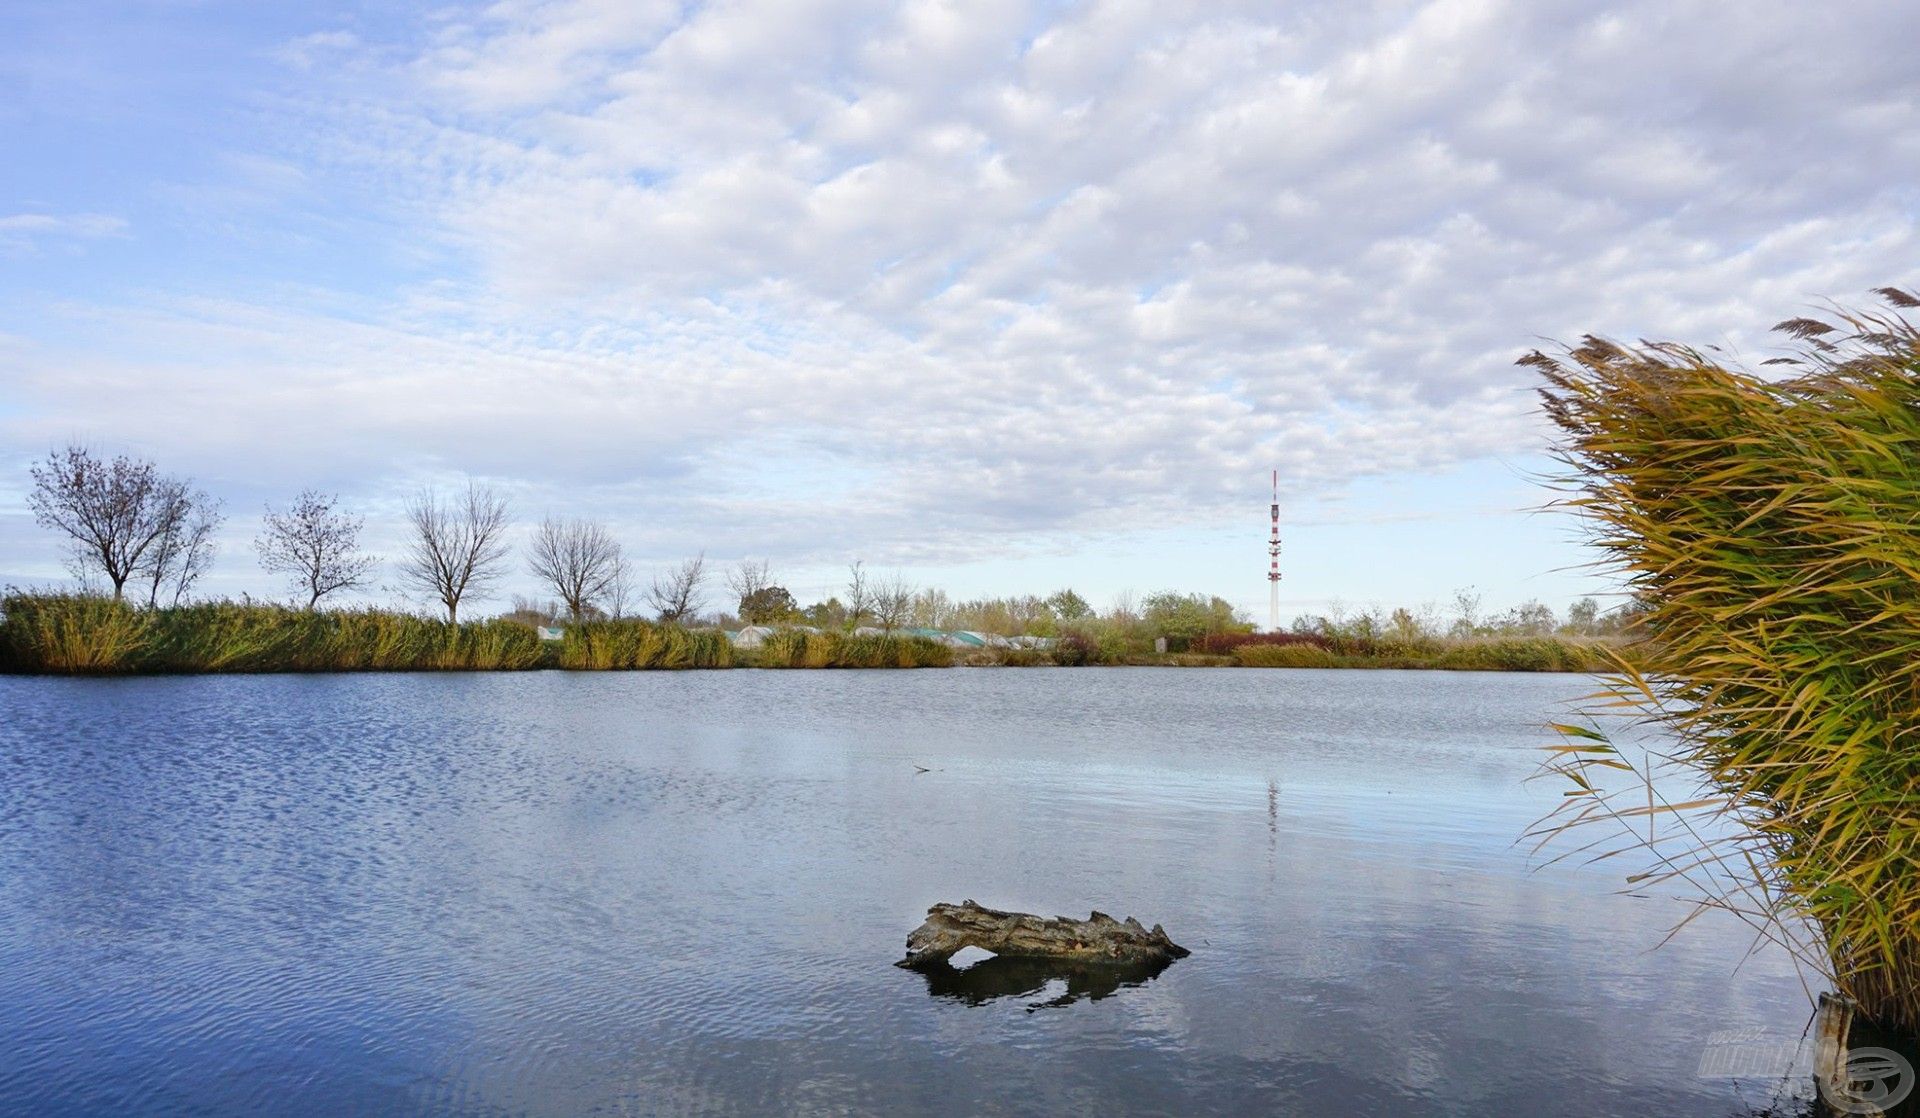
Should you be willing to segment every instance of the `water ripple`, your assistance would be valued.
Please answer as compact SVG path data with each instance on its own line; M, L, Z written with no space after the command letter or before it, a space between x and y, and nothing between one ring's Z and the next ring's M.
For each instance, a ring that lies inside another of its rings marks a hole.
M1693 1078L1699 1038L1726 1024L1797 1028L1805 1003L1781 960L1764 954L1732 977L1745 937L1707 923L1674 949L1646 954L1676 913L1614 893L1610 876L1570 869L1535 875L1512 841L1552 791L1525 788L1547 720L1587 686L1572 678L1355 672L1033 671L0 680L0 1112L66 1114L591 1114L1179 1112L1734 1114L1728 1085ZM1162 973L1117 982L1011 963L937 981L890 966L927 904L964 898L1051 914L1099 909L1161 922L1196 954Z

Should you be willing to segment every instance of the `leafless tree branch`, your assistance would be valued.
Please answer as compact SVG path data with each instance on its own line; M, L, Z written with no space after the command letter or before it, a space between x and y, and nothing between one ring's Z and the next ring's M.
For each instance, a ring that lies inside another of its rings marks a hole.
M483 597L500 579L510 549L505 537L509 522L509 503L490 487L470 480L464 494L444 503L430 489L422 490L407 506L407 517L414 534L400 569L402 579L418 591L436 598L447 607L449 622L457 622L459 605L462 599Z
M849 568L849 581L847 585L846 624L848 628L858 628L865 617L873 610L873 592L862 562L856 560Z
M307 489L300 494L289 511L279 512L267 506L263 528L255 543L262 567L270 572L288 575L295 591L309 594L308 610L313 610L325 595L364 585L378 561L376 557L360 553L357 540L364 521L336 510L338 498Z
M578 519L562 521L549 516L537 528L530 546L529 567L565 604L572 619L578 621L601 600L610 594L623 571L621 544L600 523Z
M905 625L912 615L916 597L916 588L898 572L875 583L871 592L871 608L876 624L889 633Z
M681 563L664 574L654 578L646 594L646 598L664 624L686 624L693 619L704 602L702 594L707 575L703 553Z
M606 593L608 615L615 619L624 618L638 596L638 589L635 584L633 568L623 555L615 559L613 574Z
M743 560L727 572L726 583L736 603L746 599L774 585L769 561L763 560Z
M149 584L148 607L157 607L162 589L171 587L170 605L178 605L192 587L210 568L215 550L213 536L224 519L218 502L203 492L190 490L186 482L163 478L156 490L161 532L143 559L142 572Z
M159 584L185 570L188 578L175 597L203 573L211 556L211 536L219 521L217 508L201 494L188 493L186 483L162 477L151 462L120 455L104 461L82 446L70 445L29 469L34 485L28 500L37 524L65 535L71 548L70 562L76 575L83 578L98 571L108 579L116 599L124 598L125 583L139 573L153 573L155 548L166 550L150 600L157 601Z

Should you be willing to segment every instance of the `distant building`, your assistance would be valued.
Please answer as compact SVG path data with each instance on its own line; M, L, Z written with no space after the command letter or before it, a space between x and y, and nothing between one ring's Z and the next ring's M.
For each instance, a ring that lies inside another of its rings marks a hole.
M953 647L973 647L969 645L963 645L954 639L956 635L942 630L930 628L910 628L901 630L902 636L915 637L930 640Z
M1054 648L1058 643L1057 639L1053 638L1025 635L1006 638L1011 647L1024 649L1039 650L1046 650Z
M775 630L769 626L749 625L735 631L726 631L726 635L733 647L747 649L756 649L762 646L767 638L771 636Z
M543 641L559 641L564 639L565 628L557 626L537 626L536 631L539 639Z

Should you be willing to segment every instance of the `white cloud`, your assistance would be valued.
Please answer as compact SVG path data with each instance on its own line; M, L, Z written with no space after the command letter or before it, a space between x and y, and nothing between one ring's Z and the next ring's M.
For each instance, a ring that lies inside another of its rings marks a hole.
M283 62L302 71L307 71L363 47L359 36L350 31L336 29L304 35L282 45L275 55Z
M241 299L88 311L119 346L77 366L66 353L19 359L8 441L37 446L85 414L91 423L284 488L325 467L374 489L442 468L524 479L527 492L626 517L661 539L902 555L1004 546L996 537L1216 519L1276 462L1294 493L1324 492L1355 476L1424 470L1537 447L1543 434L1515 356L1540 338L1594 330L1763 346L1762 329L1809 299L1914 279L1920 111L1915 71L1884 44L1913 40L1920 14L1900 2L1750 8L1658 2L1200 3L717 3L696 8L599 0L511 1L436 18L424 45L351 97L323 96L287 128L310 189L381 198L423 256L450 251L458 266L358 320ZM323 35L302 43L302 63L359 50L358 73L395 54L397 44ZM768 475L789 470L812 500L768 502Z

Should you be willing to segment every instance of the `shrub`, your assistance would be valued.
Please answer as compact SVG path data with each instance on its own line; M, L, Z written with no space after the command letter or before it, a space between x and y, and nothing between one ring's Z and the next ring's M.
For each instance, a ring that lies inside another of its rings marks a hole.
M1056 664L1063 666L1083 666L1097 661L1098 653L1098 644L1083 633L1071 633L1058 639L1053 652L1053 658Z

